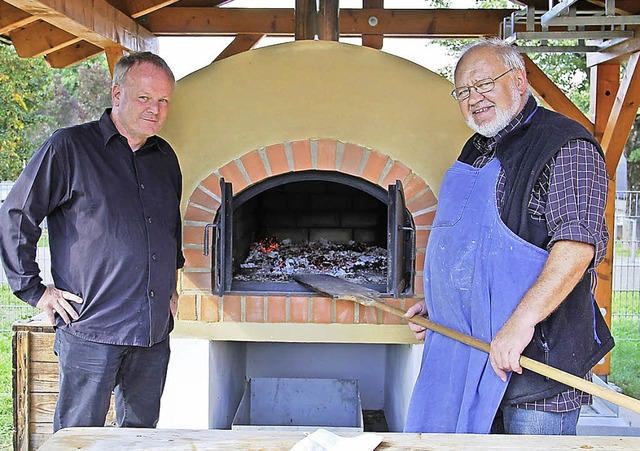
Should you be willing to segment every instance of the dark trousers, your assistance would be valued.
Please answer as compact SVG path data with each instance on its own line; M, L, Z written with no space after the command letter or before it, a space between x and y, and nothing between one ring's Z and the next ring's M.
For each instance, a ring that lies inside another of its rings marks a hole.
M148 347L112 345L92 342L76 337L57 328L54 349L59 361L59 395L54 416L54 432L65 427L94 426L104 426L112 392L115 396L116 419L118 427L131 427L152 428L156 426L159 417L160 399L164 388L170 352L168 338L162 342Z

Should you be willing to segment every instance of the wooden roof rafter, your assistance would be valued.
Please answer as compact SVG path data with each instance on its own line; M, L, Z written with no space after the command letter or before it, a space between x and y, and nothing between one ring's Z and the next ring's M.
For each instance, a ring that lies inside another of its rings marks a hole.
M63 2L52 0L1 0L0 12L6 10L14 13L18 10L34 19L29 22L23 17L22 22L4 25L5 33L9 35L18 53L30 56L44 55L48 63L53 67L67 67L97 54L109 47L119 46L128 51L148 50L157 51L157 38L131 18L104 0L95 0L88 2L81 0L67 0ZM41 34L43 27L49 27L50 33Z
M339 9L339 24L340 36L349 37L367 35L382 35L392 37L460 38L473 38L496 35L503 18L511 13L512 9L402 9L369 8L365 9ZM159 10L144 17L141 21L147 29L158 36L232 36L238 34L263 34L271 36L294 36L295 28L295 9L277 8L213 8L176 6ZM373 16L376 20L370 21Z

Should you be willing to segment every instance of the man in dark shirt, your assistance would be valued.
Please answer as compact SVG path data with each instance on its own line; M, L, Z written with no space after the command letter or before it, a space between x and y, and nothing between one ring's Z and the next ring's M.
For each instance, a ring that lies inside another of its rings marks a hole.
M477 133L466 143L461 154L443 180L425 262L425 300L408 310L407 316L428 314L432 320L491 343L490 356L432 332L427 333L421 371L415 386L405 429L412 432L504 432L516 434L575 434L581 404L591 401L588 395L520 367L521 354L582 377L589 377L591 368L613 347L613 340L590 291L595 267L603 259L608 239L604 216L607 188L607 176L602 152L597 142L582 126L563 116L538 106L529 91L524 62L517 49L497 39L473 43L463 51L454 72L455 88L452 92L468 125ZM425 328L409 325L419 339L425 339Z
M174 76L164 60L148 51L124 56L115 66L112 87L112 105L99 120L56 131L35 153L0 209L0 251L10 285L16 296L42 311L56 328L54 351L59 357L60 389L54 419L54 430L74 426L103 426L113 391L118 425L125 427L156 427L169 357L169 336L177 307L176 270L182 267L180 203L181 195L181 174L177 158L170 145L156 135L164 124L175 84ZM43 285L35 258L41 223L47 217L54 287Z

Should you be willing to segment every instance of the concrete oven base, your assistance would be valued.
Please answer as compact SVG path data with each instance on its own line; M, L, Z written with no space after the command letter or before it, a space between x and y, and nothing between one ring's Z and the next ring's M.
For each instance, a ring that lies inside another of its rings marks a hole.
M243 342L174 338L171 343L172 351L167 382L162 401L159 428L202 428L229 429L243 394L246 381L251 378L310 378L355 379L358 383L363 410L383 410L391 433L401 431L407 406L420 363L422 346L418 345Z

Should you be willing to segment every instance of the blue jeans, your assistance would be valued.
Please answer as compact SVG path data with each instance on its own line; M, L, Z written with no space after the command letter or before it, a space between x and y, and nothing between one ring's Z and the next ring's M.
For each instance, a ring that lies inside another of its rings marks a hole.
M149 347L111 345L87 341L57 329L55 338L54 349L59 361L59 394L54 415L54 432L60 429L73 426L104 427L112 392L115 396L116 419L118 427L132 427L151 428L156 426L159 416L160 400L164 387L170 351L168 338L162 342Z
M580 409L559 413L520 409L508 406L506 407L501 407L503 417L504 433L508 434L525 435L576 435L576 430Z

